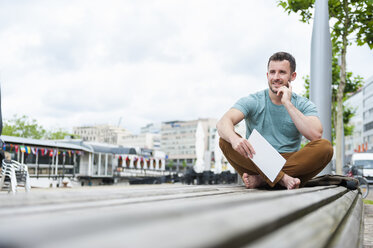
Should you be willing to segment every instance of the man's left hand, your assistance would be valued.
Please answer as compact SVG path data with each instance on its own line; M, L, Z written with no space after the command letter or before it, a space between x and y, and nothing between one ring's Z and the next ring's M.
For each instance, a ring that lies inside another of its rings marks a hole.
M285 104L286 103L291 102L292 91L292 87L290 81L288 84L289 87L283 86L278 90L277 95L280 96L280 95L282 96L281 98L281 102L284 106Z

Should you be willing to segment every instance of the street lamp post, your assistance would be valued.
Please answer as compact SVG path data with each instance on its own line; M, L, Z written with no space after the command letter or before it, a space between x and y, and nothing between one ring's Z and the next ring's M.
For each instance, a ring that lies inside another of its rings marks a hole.
M310 97L311 101L315 103L318 109L323 127L323 138L332 141L331 130L331 102L332 90L331 86L332 80L332 49L331 38L329 28L329 20L328 1L322 0L316 0L311 46L311 70ZM330 162L321 173L319 175L330 174L332 169Z

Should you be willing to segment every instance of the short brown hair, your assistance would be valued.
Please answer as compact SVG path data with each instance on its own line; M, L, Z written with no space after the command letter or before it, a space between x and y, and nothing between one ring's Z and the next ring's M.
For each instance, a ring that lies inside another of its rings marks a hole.
M295 72L296 68L296 63L295 59L291 54L284 52L277 52L270 57L267 66L267 70L269 67L269 63L272 61L281 61L285 60L289 61L290 65L291 73Z

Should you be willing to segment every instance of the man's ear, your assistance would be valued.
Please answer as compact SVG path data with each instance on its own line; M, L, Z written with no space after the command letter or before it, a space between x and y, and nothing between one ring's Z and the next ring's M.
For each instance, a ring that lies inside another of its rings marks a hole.
M291 81L294 81L296 79L297 73L295 72L294 71L291 75Z

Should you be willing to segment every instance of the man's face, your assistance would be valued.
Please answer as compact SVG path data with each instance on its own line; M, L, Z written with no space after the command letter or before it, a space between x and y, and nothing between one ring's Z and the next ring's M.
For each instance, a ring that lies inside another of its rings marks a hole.
M291 73L290 66L290 62L286 60L282 60L284 61L270 61L268 68L267 76L269 88L273 93L277 94L278 89L283 86L284 86L288 87L290 81L294 80L296 76L295 72Z

